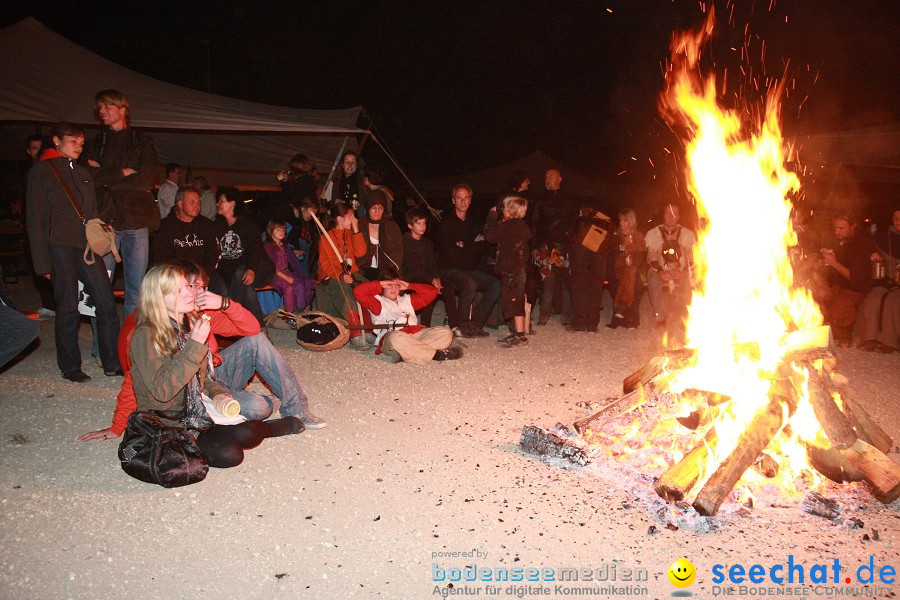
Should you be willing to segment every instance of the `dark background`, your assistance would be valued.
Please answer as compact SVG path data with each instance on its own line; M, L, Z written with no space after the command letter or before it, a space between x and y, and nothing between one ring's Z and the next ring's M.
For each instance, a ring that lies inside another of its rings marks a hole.
M677 151L677 142L658 116L656 102L663 85L663 71L673 30L696 26L704 19L701 2L680 0L572 2L235 2L4 2L2 28L30 15L73 41L117 63L157 79L213 93L267 103L307 108L331 108L362 105L383 138L413 178L458 173L515 159L538 148L590 176L624 182L669 181L679 171L665 148ZM784 101L785 133L795 136L891 123L897 119L897 1L748 0L716 3L717 31L704 61L721 76L727 68L726 103L760 97L755 85L770 76L790 79Z

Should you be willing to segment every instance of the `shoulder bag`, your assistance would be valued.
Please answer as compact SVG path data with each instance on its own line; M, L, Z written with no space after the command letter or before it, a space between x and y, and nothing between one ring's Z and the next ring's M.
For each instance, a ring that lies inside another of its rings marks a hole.
M85 228L87 243L84 254L84 260L86 264L94 264L96 257L112 252L116 262L122 262L115 243L115 232L113 228L99 218L87 220L78 204L75 200L71 190L56 165L51 161L46 161L60 182L68 198Z

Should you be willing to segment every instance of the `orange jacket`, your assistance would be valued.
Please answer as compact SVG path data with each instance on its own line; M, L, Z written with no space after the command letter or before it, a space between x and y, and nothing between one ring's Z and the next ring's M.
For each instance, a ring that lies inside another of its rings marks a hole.
M361 231L354 233L350 230L334 228L326 232L344 258L350 258L350 273L360 270L355 260L365 255L367 250L365 238ZM323 236L319 241L319 282L329 277L337 279L344 273L341 263L328 240Z

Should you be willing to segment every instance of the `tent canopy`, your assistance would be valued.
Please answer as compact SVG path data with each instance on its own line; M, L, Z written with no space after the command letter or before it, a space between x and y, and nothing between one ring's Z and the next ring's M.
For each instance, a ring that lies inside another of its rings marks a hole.
M131 109L130 125L152 134L161 162L176 162L194 166L195 171L222 170L245 182L255 176L273 186L272 173L285 167L290 156L298 152L306 153L318 166L320 171L328 171L347 136L352 136L348 147L356 147L356 135L366 132L356 126L362 107L333 110L310 110L275 106L218 96L162 82L122 67L87 50L50 30L32 17L0 31L0 121L6 122L1 153L7 158L21 156L23 136L35 132L38 123L48 132L48 125L64 120L97 129L93 100L97 91L111 88L119 90L128 98Z

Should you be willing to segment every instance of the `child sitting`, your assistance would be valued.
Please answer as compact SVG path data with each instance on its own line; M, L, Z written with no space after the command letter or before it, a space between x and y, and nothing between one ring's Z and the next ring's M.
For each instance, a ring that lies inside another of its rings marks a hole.
M531 230L523 219L527 209L527 200L518 196L507 196L503 201L503 221L498 223L497 210L494 206L488 216L484 234L486 241L498 244L498 255L495 269L501 279L501 308L505 319L513 319L515 331L505 338L497 343L504 348L524 347L529 343L525 333L525 300L526 266L530 256L529 241L532 237Z
M312 299L314 281L306 275L295 254L284 243L286 236L286 222L279 219L271 219L268 223L267 228L268 240L264 243L264 247L269 257L275 265L275 275L269 284L283 296L285 310L293 313L308 307Z

